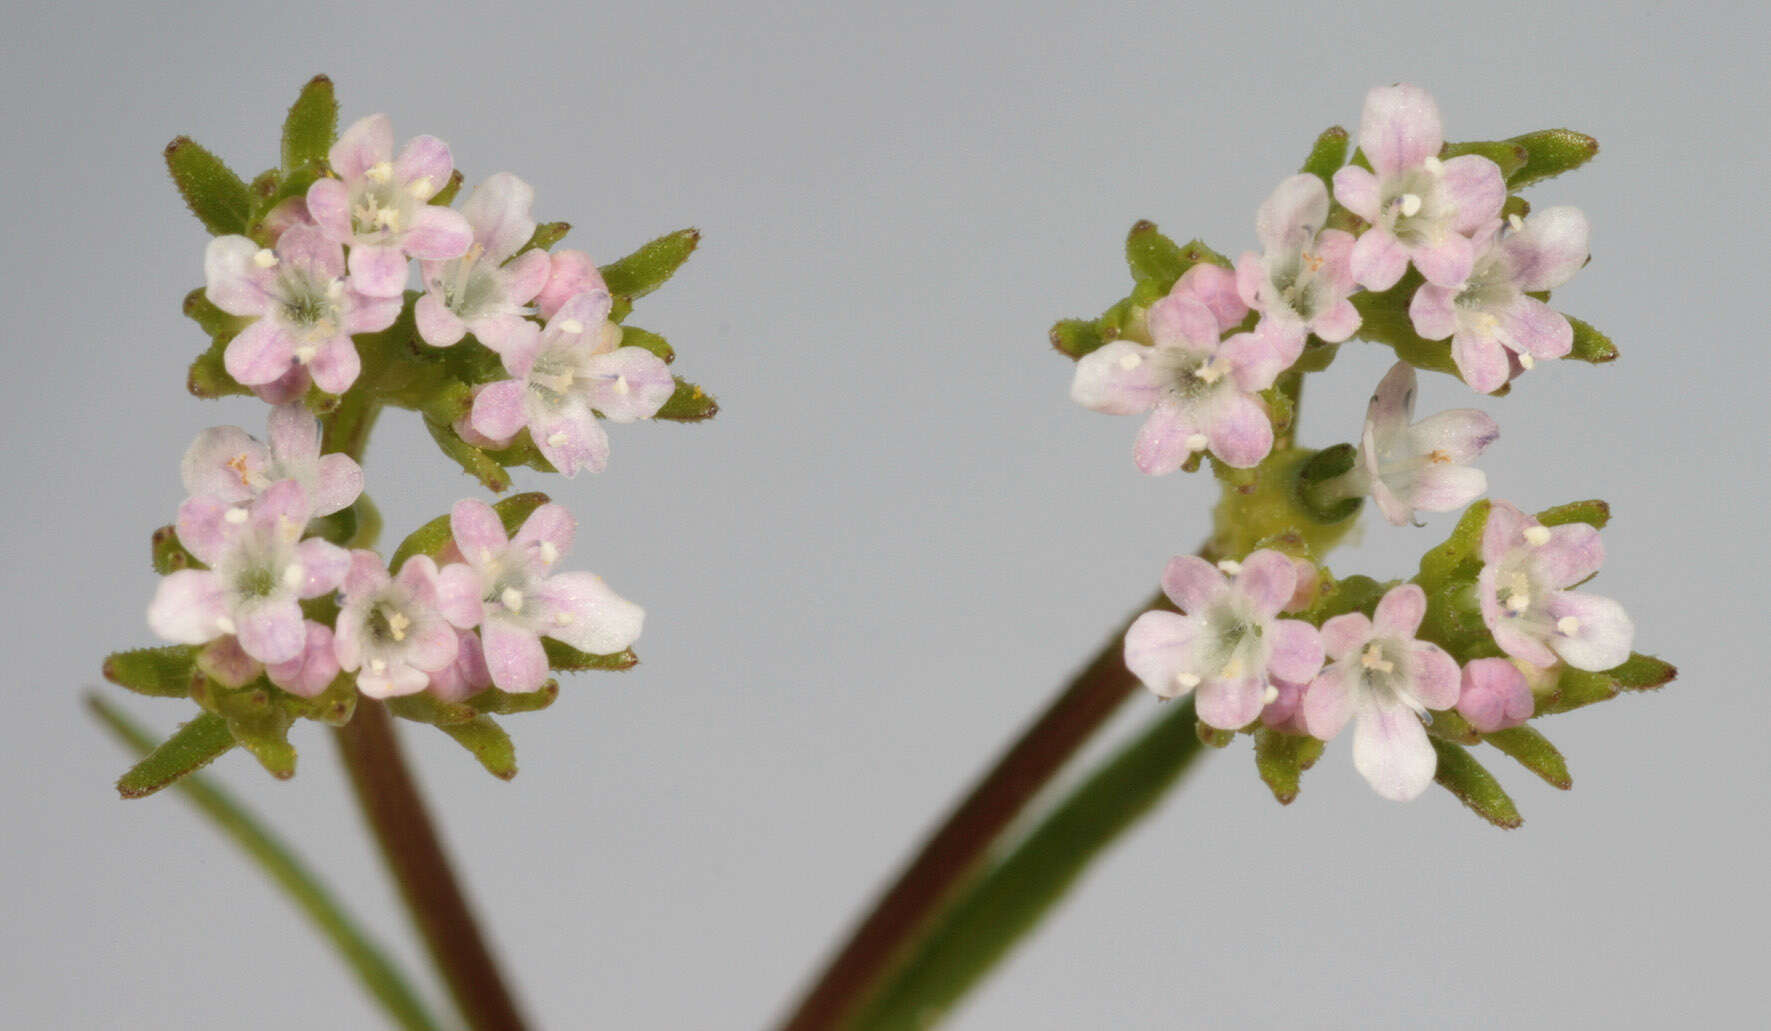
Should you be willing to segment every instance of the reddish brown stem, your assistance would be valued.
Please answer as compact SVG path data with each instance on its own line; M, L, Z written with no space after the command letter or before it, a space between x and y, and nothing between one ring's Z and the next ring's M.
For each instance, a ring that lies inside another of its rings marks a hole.
M381 702L361 699L353 719L335 732L363 814L375 835L407 907L455 1001L473 1031L522 1031L526 1026L481 933L405 761L389 715Z

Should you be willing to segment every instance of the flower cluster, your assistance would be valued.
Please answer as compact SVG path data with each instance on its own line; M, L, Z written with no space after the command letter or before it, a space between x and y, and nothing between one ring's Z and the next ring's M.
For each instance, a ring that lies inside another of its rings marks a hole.
M1598 362L1616 356L1602 336L1548 307L1548 291L1567 282L1588 258L1588 221L1572 206L1534 212L1513 190L1584 163L1597 149L1590 139L1559 129L1492 143L1446 144L1433 98L1406 83L1369 92L1352 160L1345 130L1325 132L1301 172L1282 181L1255 214L1258 245L1232 263L1198 242L1178 247L1145 222L1133 228L1126 254L1138 287L1099 319L1059 322L1052 342L1077 361L1070 395L1087 408L1113 414L1148 413L1132 453L1147 475L1195 469L1208 454L1226 488L1215 534L1201 554L1172 559L1161 582L1173 609L1143 613L1124 638L1125 666L1164 700L1191 693L1203 735L1221 745L1236 731L1254 732L1263 775L1288 802L1298 773L1351 721L1355 767L1383 798L1412 800L1437 778L1496 823L1513 819L1462 747L1488 740L1558 784L1561 757L1523 724L1530 718L1671 679L1671 666L1631 652L1635 628L1617 601L1574 590L1600 570L1603 503L1578 503L1531 516L1505 501L1480 502L1489 480L1473 463L1500 434L1494 418L1463 408L1414 419L1418 368L1455 373L1480 393L1494 393L1539 361L1571 355ZM1327 368L1343 343L1357 336L1394 347L1399 360L1376 386L1357 442L1314 451L1293 443L1302 376ZM1403 582L1332 576L1320 557L1347 533L1365 497L1396 527L1415 523L1417 513L1468 510L1450 539L1424 555L1419 574Z
M717 408L709 395L671 375L672 348L655 334L624 324L634 298L659 287L685 261L699 237L692 229L666 236L600 269L582 250L551 250L569 227L535 221L531 186L506 171L486 177L456 211L451 205L463 182L447 143L420 135L398 147L387 115L366 116L339 133L331 83L322 76L307 84L283 125L283 165L246 184L197 144L180 137L165 152L175 185L212 236L203 258L205 285L187 298L185 311L211 335L211 348L192 365L189 386L196 395L252 394L272 405L263 442L234 425L203 431L182 459L186 499L155 541L155 566L164 576L147 611L150 628L172 646L113 654L104 667L110 679L143 693L193 698L208 712L183 732L215 750L242 744L279 777L293 772L294 751L283 737L295 717L348 722L359 696L389 701L394 714L441 726L501 777L514 773L514 753L489 715L542 708L558 693L549 671L630 667L644 612L591 574L557 569L573 547L575 520L541 494L520 494L493 505L469 498L405 539L388 562L371 548L380 525L356 457L384 407L418 411L443 451L495 491L508 487L507 467L523 464L569 476L606 467L610 443L601 422L707 419ZM119 786L128 794L147 793L195 767L161 770L152 755ZM407 289L416 260L422 289Z

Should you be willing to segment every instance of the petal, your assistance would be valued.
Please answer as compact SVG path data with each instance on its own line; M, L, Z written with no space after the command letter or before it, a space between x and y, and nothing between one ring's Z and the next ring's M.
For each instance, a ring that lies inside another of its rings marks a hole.
M308 271L311 278L321 283L326 283L344 276L345 260L342 245L324 234L317 226L295 226L284 232L278 241L275 251L278 260Z
M233 615L241 648L249 655L263 663L279 663L288 661L301 655L305 646L306 632L301 610L293 599L265 599L246 605L237 607Z
M1408 647L1413 677L1412 692L1415 699L1426 708L1434 710L1448 710L1457 705L1460 693L1460 670L1455 660L1436 644L1414 640Z
M1349 658L1362 649L1373 638L1374 628L1372 621L1362 613L1352 612L1329 618L1323 623L1320 631L1326 656L1331 660L1339 660Z
M440 206L426 205L416 213L413 224L401 238L401 247L408 255L423 260L446 260L462 257L473 244L473 231L461 213Z
M498 515L489 505L476 499L469 498L458 501L451 510L450 524L453 541L467 561L477 569L503 553L508 545L508 539Z
M1538 580L1554 589L1564 589L1575 586L1598 572L1604 563L1605 551L1599 531L1587 523L1573 523L1549 528L1549 537L1545 542L1532 548L1529 561Z
M1201 262L1192 266L1180 278L1171 292L1183 292L1200 301L1212 312L1220 332L1227 331L1241 323L1249 310L1238 293L1238 273L1210 262Z
M225 636L212 641L196 654L196 666L201 673L222 686L230 688L239 688L256 679L265 671L265 667L246 653L240 646L237 637Z
M1487 489L1486 474L1481 470L1470 466L1450 464L1428 464L1401 476L1391 486L1401 503L1414 509L1430 512L1454 511L1481 496Z
M1253 332L1233 334L1219 346L1218 355L1230 364L1233 378L1238 389L1250 393L1263 390L1272 385L1278 374L1294 363L1301 352L1307 333L1303 324L1292 318L1267 314Z
M487 437L496 440L508 440L525 427L527 418L523 406L524 385L514 379L489 383L474 396L470 419L473 429Z
M409 272L406 254L397 246L358 244L352 248L349 257L349 268L352 288L361 293L373 297L393 297L401 295L408 283Z
M600 325L607 319L612 309L612 297L605 289L582 292L569 297L548 321L545 332L550 336L565 332L567 323L576 321L581 327L578 332Z
M1339 733L1351 715L1353 707L1343 668L1336 665L1327 668L1314 678L1306 689L1301 704L1301 715L1305 727L1311 735L1322 740L1330 740Z
M455 562L442 566L436 578L438 612L451 624L463 630L478 626L484 618L483 596L486 586L479 572L469 565L461 562Z
M338 179L324 177L315 181L308 190L305 201L308 212L314 224L330 239L343 243L351 241L355 236L350 211L349 188Z
M516 377L526 378L540 350L541 328L534 323L525 319L518 324L509 326L504 334L495 334L489 338L482 338L481 342L499 354L506 370Z
M318 537L301 541L297 548L297 556L304 578L296 593L303 598L313 598L335 591L342 583L352 564L352 554L341 547Z
M1357 309L1350 301L1343 297L1315 317L1310 324L1311 330L1324 341L1330 343L1337 343L1347 340L1358 330L1363 321Z
M223 311L236 316L254 316L263 314L272 306L267 290L274 277L274 272L257 264L255 259L261 249L257 243L245 236L231 235L213 238L206 247L204 261L207 299Z
M1355 165L1347 165L1336 171L1333 177L1334 196L1342 205L1367 222L1376 222L1380 212L1380 192L1377 179L1372 172Z
M1409 311L1410 319L1416 333L1427 340L1441 340L1451 336L1457 331L1457 318L1454 301L1459 291L1452 287L1443 287L1427 283L1418 288L1410 300Z
M435 293L427 292L415 303L415 321L420 336L426 343L436 347L447 347L457 343L466 335L467 325L453 312L448 309Z
M535 575L545 575L559 558L569 553L573 545L576 521L564 506L556 503L546 503L534 510L512 540L512 548L526 556L533 550L540 554L534 570ZM551 558L547 551L544 545L552 547Z
M1369 289L1381 291L1389 289L1400 280L1408 265L1409 251L1391 233L1379 226L1372 226L1358 238L1351 255L1351 268L1356 281Z
M271 320L267 318L257 320L246 327L229 342L224 353L224 366L229 375L241 384L249 386L274 382L288 372L293 359L294 339Z
M1441 183L1445 198L1455 205L1456 211L1453 226L1459 234L1472 234L1499 215L1507 195L1505 179L1498 165L1488 158L1473 154L1466 154L1444 161Z
M351 291L349 295L349 302L344 318L346 333L351 334L381 331L390 327L403 309L404 297L399 295L388 297L374 297Z
M1390 86L1373 88L1367 95L1363 109L1358 144L1378 176L1387 176L1421 165L1426 159L1437 155L1443 143L1442 122L1435 102L1427 92L1411 84L1400 83Z
M507 299L512 304L526 304L533 300L547 284L551 270L548 252L537 249L526 252L505 266Z
M1255 617L1263 622L1273 619L1290 599L1295 591L1297 576L1296 566L1289 556L1271 549L1260 549L1242 560L1240 568L1231 587L1232 593L1248 602ZM1309 674L1286 677L1295 681L1306 679Z
M390 119L384 114L374 114L360 119L345 130L329 151L328 160L333 171L343 179L349 181L359 179L371 167L378 163L390 161L393 153L393 137Z
M596 418L586 408L579 411L550 412L538 418L531 410L530 426L532 439L545 458L563 475L571 477L581 471L600 472L606 468L610 451L608 437Z
M1503 616L1495 623L1489 624L1496 644L1507 654L1522 661L1541 668L1547 668L1556 665L1556 654L1539 638L1526 631L1517 621Z
M1378 602L1372 620L1372 628L1376 636L1414 639L1426 612L1427 604L1424 590L1417 584L1407 583L1391 588Z
M200 561L207 565L214 565L237 530L227 517L237 506L215 495L200 495L188 499L179 506L175 526L180 543Z
M365 549L354 549L349 554L349 565L341 586L346 605L360 604L363 600L387 586L391 579L383 562L375 552Z
M1359 713L1354 732L1353 754L1355 767L1381 797L1396 801L1409 801L1419 796L1432 781L1436 768L1436 754L1419 719L1412 710L1401 706L1392 708L1374 708Z
M1142 426L1134 444L1134 461L1141 471L1149 475L1165 475L1178 470L1192 452L1188 442L1200 432L1191 413L1172 397L1158 403Z
M1582 592L1556 592L1546 606L1549 616L1557 622L1547 644L1569 665L1577 669L1596 672L1612 669L1630 658L1634 633L1633 622L1619 603L1612 599Z
M224 634L219 622L226 616L224 585L213 572L187 569L175 572L162 579L147 610L148 625L156 635L179 644L202 644Z
M321 435L318 420L304 405L297 403L275 406L267 419L267 433L271 453L278 467L293 475L298 471L307 472L316 466L320 457Z
M1435 460L1465 465L1480 455L1499 435L1498 424L1482 411L1471 409L1456 409L1439 413L1422 420L1410 428L1410 450L1419 454L1434 456Z
M1252 308L1262 303L1261 290L1267 279L1264 263L1260 254L1252 251L1246 251L1238 258L1235 268L1235 281L1239 300L1247 307Z
M643 348L628 346L592 358L587 365L588 379L585 395L590 405L610 422L623 423L651 418L674 393L676 385L667 365L657 356Z
M1277 620L1272 627L1272 648L1268 669L1272 676L1295 683L1306 683L1321 671L1325 657L1323 639L1315 627L1301 620Z
M1093 411L1118 415L1147 411L1155 405L1167 378L1153 359L1154 349L1128 340L1115 340L1086 355L1077 362L1070 393L1072 400Z
M1237 393L1224 398L1209 410L1209 423L1202 428L1208 439L1210 451L1228 465L1235 468L1252 468L1270 453L1274 440L1272 425L1264 407L1252 396Z
M344 454L329 454L319 458L313 492L313 516L326 516L352 505L362 493L364 484L363 470L355 460Z
M1192 672L1194 661L1194 644L1198 631L1198 622L1170 612L1152 611L1140 615L1126 632L1123 655L1126 666L1152 692L1165 699L1175 698L1191 689L1177 679L1180 675Z
M453 663L457 655L459 646L459 636L456 630L443 620L432 618L421 622L414 630L407 652L408 662L413 666L428 673L439 671Z
M1418 380L1413 367L1405 362L1399 361L1392 365L1375 389L1368 404L1366 423L1371 435L1370 447L1374 454L1393 451L1408 431L1417 393Z
M483 625L481 631L485 660L494 685L507 692L523 693L538 690L546 679L548 670L546 655L538 637L535 633L504 619L489 619Z
M1515 350L1522 350L1537 359L1555 359L1566 355L1572 350L1573 330L1566 317L1535 298L1519 296L1506 308L1497 313L1502 328Z
M1472 661L1463 668L1457 710L1478 732L1487 733L1519 725L1533 713L1534 699L1523 675L1511 661L1499 658L1480 658Z
M1352 291L1356 285L1351 271L1351 255L1356 242L1352 234L1342 230L1330 230L1320 232L1313 248L1314 255L1322 261L1322 268L1317 272L1318 280L1326 282L1334 291L1334 296L1343 297Z
M606 286L598 268L586 253L576 250L562 250L551 255L549 278L535 301L543 318L552 319L568 300L577 295L587 293L607 293Z
M476 187L463 206L462 214L472 228L474 240L484 247L484 259L500 265L533 237L537 223L531 215L534 198L534 188L513 174L501 171L489 177ZM548 265L547 253L537 252L543 269Z
M378 699L405 696L423 691L429 683L429 677L422 671L405 662L392 663L385 672L380 674L361 672L357 678L357 686L365 696Z
M1473 268L1475 254L1469 239L1453 232L1433 245L1415 248L1412 253L1412 259L1416 267L1429 283L1449 287L1461 286L1468 278Z
M480 343L501 356L507 353L524 349L527 345L526 338L538 338L539 326L517 314L502 314L498 315L476 317L466 324Z
M587 653L601 655L617 653L631 646L640 636L644 618L644 608L617 595L596 575L585 572L570 572L551 577L534 591L530 603L537 606L536 615L543 633Z
M311 515L311 505L303 488L295 480L281 480L269 486L251 505L246 525L252 532L267 538L280 537L291 542L298 540Z
M1164 572L1161 585L1166 595L1184 612L1197 615L1230 591L1230 584L1218 567L1195 555L1183 555L1172 558Z
M361 370L361 359L350 337L342 334L332 338L321 345L307 365L314 382L321 390L331 394L343 394L356 380Z
M427 201L448 183L453 171L452 157L448 145L439 138L428 135L418 135L409 140L393 163L393 179L419 200Z
M1579 209L1568 206L1558 206L1537 211L1526 218L1522 229L1506 238L1500 245L1512 259L1515 283L1521 290L1535 292L1563 286L1586 262L1590 253L1590 228L1587 218Z
M223 502L242 502L252 497L252 482L262 477L269 458L266 447L237 426L223 426L204 429L187 450L181 462L181 479L188 494L194 496L209 495Z
M1218 319L1206 304L1189 292L1172 292L1151 306L1147 318L1151 339L1157 347L1180 346L1192 351L1214 351L1219 336Z
M1329 205L1327 190L1322 180L1314 174L1301 173L1284 179L1257 211L1256 232L1267 252L1302 250L1311 244L1326 222Z
M1469 386L1482 393L1490 393L1506 383L1509 373L1509 366L1505 349L1493 335L1460 328L1452 340L1452 357L1460 375Z
M1237 730L1256 719L1265 703L1266 684L1262 678L1247 677L1236 679L1207 679L1196 690L1196 711L1199 719L1208 725L1222 730Z
M1524 533L1528 527L1539 525L1536 519L1525 514L1509 502L1496 500L1492 502L1484 524L1481 550L1481 557L1485 563L1494 564L1525 542Z

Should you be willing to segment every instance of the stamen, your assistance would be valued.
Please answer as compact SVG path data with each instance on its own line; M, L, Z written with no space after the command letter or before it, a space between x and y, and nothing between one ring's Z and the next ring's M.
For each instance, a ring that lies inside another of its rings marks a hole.
M564 446L570 438L566 432L562 431L557 431L546 438L546 440L549 445L556 448Z
M555 626L563 627L571 625L576 620L572 613L562 611L554 615L552 621Z
M1371 642L1361 657L1361 666L1365 669L1387 674L1395 673L1395 663L1385 658L1382 648L1375 642Z
M256 266L263 269L268 269L277 265L278 260L274 252L269 249L260 249L253 255L253 261Z
M494 558L493 553L489 547L482 546L479 551L480 565L489 565Z
M500 593L500 601L508 610L514 613L520 613L524 604L524 595L514 587L507 587Z
M428 198L434 192L431 177L427 176L422 176L409 183L408 190L414 196L420 198Z
M539 546L539 552L544 562L551 564L556 561L559 556L559 551L556 545L549 541L542 541Z
M1121 356L1118 360L1117 364L1124 370L1129 370L1137 368L1144 360L1142 356L1136 353L1128 353Z
M1263 693L1263 704L1270 704L1279 698L1279 691L1277 687L1269 685Z
M1565 636L1571 636L1578 632L1581 626L1580 620L1573 616L1564 616L1557 621L1556 627L1558 632Z
M1435 449L1428 453L1427 457L1430 462L1434 464L1446 464L1452 462L1452 458L1446 450L1442 449Z
M1183 442L1188 451L1195 452L1204 450L1208 445L1209 441L1205 434L1195 433L1188 436Z
M1516 591L1509 594L1505 600L1505 607L1516 614L1522 612L1530 606L1530 598L1527 593Z
M1404 217L1413 217L1420 212L1423 202L1419 195L1411 193L1406 193L1401 196L1399 205L1401 213Z
M369 664L372 671L377 674L385 673L387 666L387 662L381 658L371 659Z
M1422 160L1422 165L1425 170L1436 175L1443 173L1444 165L1441 159L1436 156L1430 155Z
M215 624L224 634L232 634L236 633L236 626L232 620L224 615L216 617Z
M614 389L617 394L624 396L630 393L630 387L624 375L617 375L614 384Z
M293 355L297 362L304 365L309 363L317 355L317 347L313 345L303 345L294 349Z
M1551 540L1552 534L1549 528L1539 525L1535 525L1526 528L1522 533L1527 543L1533 546L1541 546Z
M228 510L223 517L225 522L230 524L237 525L245 523L249 516L247 509L236 507Z
M384 607L383 612L391 634L396 642L404 641L406 634L406 630L411 626L411 619L399 610L390 610Z
M291 589L299 587L305 579L305 573L301 565L297 563L292 563L284 568L282 577L284 584Z
M343 297L345 290L343 279L335 279L328 284L326 291L328 299L336 301Z
M563 320L560 324L561 331L568 334L575 335L582 333L585 328L584 324L580 320L570 318Z
M1234 560L1226 559L1218 562L1217 567L1226 574L1232 576L1238 575L1241 571L1242 567L1240 563Z
M1524 229L1524 221L1518 214L1514 213L1508 215L1508 221L1510 226L1515 232Z
M1175 675L1174 680L1177 685L1184 690L1190 690L1196 687L1202 682L1202 678L1192 673L1186 672L1180 672Z
M384 161L373 164L364 172L365 178L375 183L386 183L391 178L392 166L390 162Z
M1221 356L1216 356L1197 369L1194 375L1202 382L1209 384L1213 384L1222 378L1230 369L1230 364Z
M1536 359L1528 353L1519 353L1518 359L1522 367L1527 370L1533 369L1536 363Z

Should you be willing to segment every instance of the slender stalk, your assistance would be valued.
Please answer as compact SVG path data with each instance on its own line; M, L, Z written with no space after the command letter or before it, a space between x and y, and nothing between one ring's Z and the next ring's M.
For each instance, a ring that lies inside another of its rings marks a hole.
M362 698L352 720L335 733L363 814L375 835L409 911L457 1005L474 1031L521 1031L526 1027L461 889L406 763L384 705Z
M1075 752L1104 724L1135 687L1137 678L1124 666L1122 640L1128 619L956 807L852 933L782 1027L787 1031L818 1031L846 1026L906 957L960 884L965 882L1004 830ZM1173 609L1160 591L1132 616L1153 608Z
M443 1027L392 962L355 923L303 861L236 800L198 773L182 778L174 787L252 859L335 947L340 957L398 1026L409 1031L438 1031ZM146 755L157 743L121 710L95 694L88 696L88 704L107 727L137 755Z

